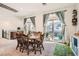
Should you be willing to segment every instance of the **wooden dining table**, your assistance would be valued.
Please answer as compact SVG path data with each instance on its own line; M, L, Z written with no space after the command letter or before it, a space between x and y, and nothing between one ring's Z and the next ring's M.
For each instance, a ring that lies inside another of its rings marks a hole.
M36 39L34 40L40 41L40 33L31 33L29 36L30 39Z
M30 51L34 51L34 54L36 54L36 52L37 44L40 40L41 42L40 37L41 36L40 33L36 32L35 33L31 33L26 35L24 33L23 36L27 38L25 38L26 44L25 46L27 47L27 54L28 56ZM30 48L31 45L32 48Z
M41 36L32 34L27 37L29 37L29 41L27 42L32 42L33 44L33 49L31 49L31 51L35 51L34 53L35 55L36 53L36 52L35 47L36 49L36 42L40 41L40 37ZM30 43L28 43L28 45L27 49L28 49L27 53L29 56L29 51L30 51L29 47Z

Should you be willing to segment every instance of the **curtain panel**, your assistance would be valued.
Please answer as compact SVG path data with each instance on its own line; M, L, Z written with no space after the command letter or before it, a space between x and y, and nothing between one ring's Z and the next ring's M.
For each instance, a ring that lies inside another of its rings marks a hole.
M26 35L26 25L25 24L27 20L27 18L24 18L24 31Z
M24 26L27 20L27 18L24 18Z
M64 19L64 11L58 11L60 12L56 12L57 17L58 15L59 20L61 20L64 25L66 25Z
M66 26L64 18L64 11L58 11L60 12L56 12L57 17L58 15L59 20L62 20L60 21L64 24L63 28L63 32L62 33L65 37L65 26Z
M43 30L46 38L48 36L48 32L47 34L45 28L47 27L45 25L49 17L49 14L44 14L43 17L43 27L44 29Z
M30 17L31 20L34 26L35 26L35 15L34 17Z
M44 14L43 17L43 26L45 26L45 24L47 21L49 17L49 14Z

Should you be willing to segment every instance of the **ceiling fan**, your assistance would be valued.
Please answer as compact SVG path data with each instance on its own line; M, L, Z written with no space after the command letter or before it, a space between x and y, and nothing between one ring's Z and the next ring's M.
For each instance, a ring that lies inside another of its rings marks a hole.
M19 12L17 10L8 6L1 3L0 2L0 7L4 8L13 12Z

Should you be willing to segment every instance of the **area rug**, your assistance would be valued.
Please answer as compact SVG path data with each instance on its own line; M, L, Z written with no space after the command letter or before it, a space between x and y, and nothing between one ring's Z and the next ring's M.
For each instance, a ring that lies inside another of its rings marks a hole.
M54 56L73 56L74 55L70 47L66 45L58 44L57 43L54 51Z

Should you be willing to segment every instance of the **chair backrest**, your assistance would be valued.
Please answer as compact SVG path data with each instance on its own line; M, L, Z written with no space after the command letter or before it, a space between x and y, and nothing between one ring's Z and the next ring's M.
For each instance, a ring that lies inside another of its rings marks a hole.
M16 34L16 38L20 38L22 36L23 32L21 31L17 31Z
M44 34L42 34L40 40L41 38L41 43L43 43L44 38Z
M41 33L43 32L37 32L36 35L37 36L40 38L38 40L42 43L44 38L44 34Z
M29 41L29 37L27 33L27 35L23 34L22 34L21 38L22 36L23 45L27 45Z
M29 35L34 35L38 41L41 41L39 42L43 41L44 35L43 36L42 32L34 32Z

